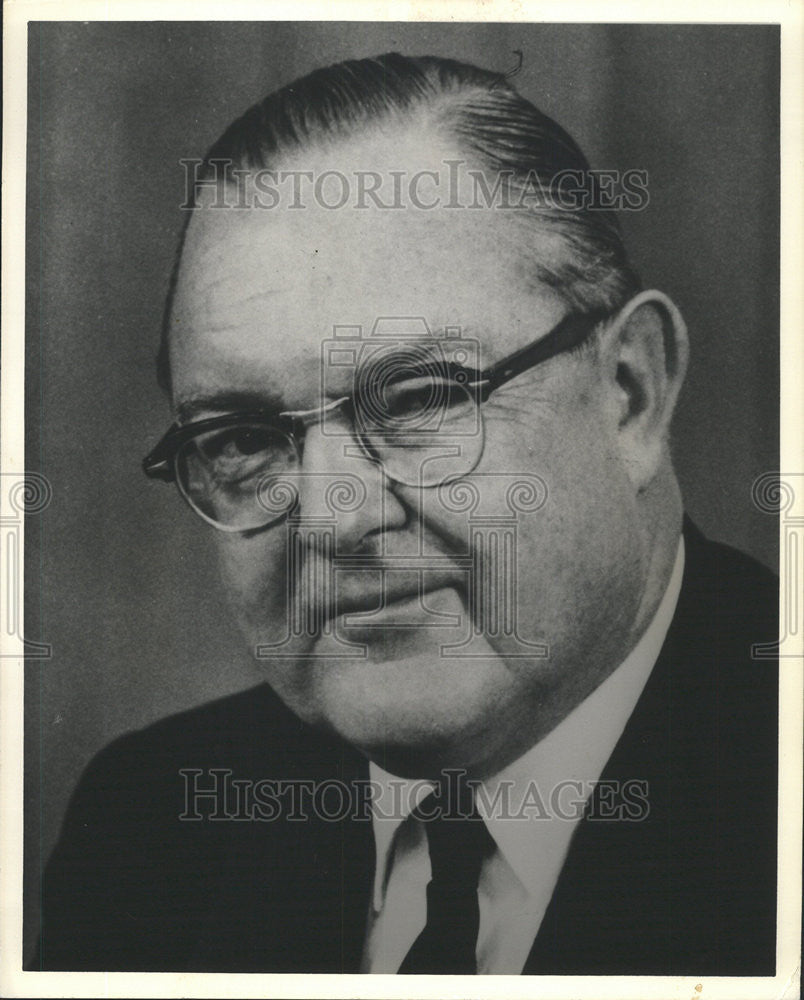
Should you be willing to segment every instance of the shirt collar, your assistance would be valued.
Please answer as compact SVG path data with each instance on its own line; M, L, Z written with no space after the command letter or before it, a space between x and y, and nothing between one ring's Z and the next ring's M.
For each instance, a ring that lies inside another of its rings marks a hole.
M376 851L376 864L374 884L374 907L376 911L381 910L391 866L394 838L397 830L410 814L435 787L433 782L417 779L403 779L388 772L370 760L369 775L372 785L372 820Z
M482 783L484 795L478 795L478 809L503 856L526 889L533 891L543 876L545 841L538 833L545 830L545 820L536 818L514 819L489 808L505 782L510 793L508 801L516 806L534 786L547 796L562 781L580 782L587 798L618 741L657 660L675 612L682 581L684 564L684 542L681 536L669 584L649 626L624 662L542 740L504 769ZM372 818L376 849L374 909L381 910L391 865L394 835L403 822L435 786L431 781L398 778L371 761L368 769L373 783ZM550 824L558 823L565 836L551 840L562 857L576 823L556 817ZM523 836L523 823L533 828Z

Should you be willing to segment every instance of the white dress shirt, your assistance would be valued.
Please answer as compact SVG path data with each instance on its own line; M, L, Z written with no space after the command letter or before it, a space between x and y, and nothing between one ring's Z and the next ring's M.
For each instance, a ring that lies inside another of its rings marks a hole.
M478 889L480 921L476 954L479 974L520 974L550 901L583 808L624 729L656 661L675 612L683 574L684 548L681 538L668 587L650 625L624 662L540 742L477 789L477 805L497 847L482 867ZM425 826L409 814L435 786L423 781L405 781L370 763L370 779L382 789L373 799L373 824L377 862L361 971L373 973L396 973L410 947L426 924L426 887L431 877Z

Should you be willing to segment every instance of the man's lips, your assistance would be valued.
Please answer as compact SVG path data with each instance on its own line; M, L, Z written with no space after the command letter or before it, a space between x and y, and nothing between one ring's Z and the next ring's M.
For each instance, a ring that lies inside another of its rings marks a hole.
M396 594L392 600L387 594L377 598L375 604L349 609L342 608L339 604L336 619L341 627L346 629L370 627L401 628L431 624L447 624L443 607L447 601L454 606L456 595L455 587L440 587L407 594ZM449 618L454 617L454 609ZM458 624L457 620L448 624Z
M412 570L408 568L399 569L388 565L380 568L357 572L351 570L335 572L334 579L334 592L326 606L325 617L342 619L347 615L370 617L374 612L379 616L394 609L401 611L405 605L416 606L422 604L427 607L430 602L427 596L448 588L460 592L466 589L465 575L455 570ZM317 611L322 609L322 594L310 594L307 599Z

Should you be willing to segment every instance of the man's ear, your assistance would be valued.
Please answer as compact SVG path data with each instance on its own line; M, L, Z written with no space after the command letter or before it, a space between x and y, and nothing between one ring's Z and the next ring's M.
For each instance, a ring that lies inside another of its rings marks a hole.
M676 305L663 292L648 290L638 294L627 303L602 335L604 369L613 417L616 421L618 439L629 476L639 492L646 488L658 472L665 457L670 423L686 370L689 352L686 325Z

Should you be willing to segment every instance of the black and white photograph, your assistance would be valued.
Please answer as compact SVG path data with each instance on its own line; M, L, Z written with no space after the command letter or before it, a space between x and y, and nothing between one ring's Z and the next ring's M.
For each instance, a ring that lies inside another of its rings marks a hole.
M24 236L4 250L18 255L19 309L4 311L4 337L17 328L24 374L14 432L24 464L3 464L4 666L20 678L20 858L17 987L8 996L90 995L70 973L186 973L171 995L194 996L194 974L223 973L224 995L289 995L281 984L248 994L249 974L311 974L307 996L462 996L603 996L623 976L623 996L798 996L790 943L800 927L800 859L785 867L784 835L800 836L797 784L779 804L800 723L804 462L782 446L792 355L801 361L801 328L784 320L791 275L780 247L797 202L783 201L783 26L772 18L713 22L471 20L470 7L432 21L172 19L144 20L38 16L25 24ZM629 977L665 977L630 995ZM557 977L594 977L571 993Z

